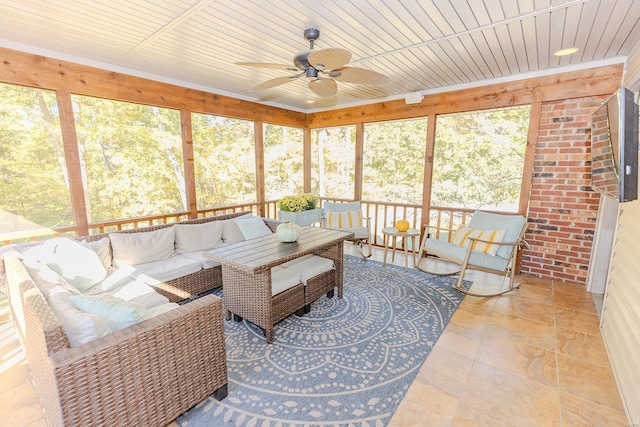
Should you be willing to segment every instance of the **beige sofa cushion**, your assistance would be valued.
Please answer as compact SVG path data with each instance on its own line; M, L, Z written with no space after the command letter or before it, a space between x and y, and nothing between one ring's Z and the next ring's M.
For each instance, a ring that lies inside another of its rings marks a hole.
M175 255L174 245L175 235L175 230L173 226L148 232L120 233L110 233L111 244L113 251L113 257L119 267L122 263L132 265L144 264L167 259Z
M95 241L91 241L81 240L80 244L93 250L97 254L106 270L112 266L112 259L110 245L110 239L107 237L103 237L102 239Z
M308 280L318 275L336 269L333 260L310 254L301 257L297 258L281 265L281 267L285 268L295 274L300 278L300 281L306 285Z
M193 260L200 262L203 269L208 269L220 266L222 264L205 257L204 253L208 251L199 251L195 252L184 253L180 255L186 257L187 257Z
M202 268L201 262L187 257L183 255L175 255L173 257L159 261L131 266L125 266L123 265L119 268L126 269L130 269L129 274L139 280L152 286L188 275L200 271Z
M235 243L240 242L245 240L245 239L237 224L236 220L247 219L254 217L251 213L247 213L247 214L231 219L219 221L223 223L222 239L226 243Z
M119 300L138 303L149 309L169 302L167 297L158 293L150 286L144 283L140 280L130 278L127 282L116 287L107 289L106 291L102 291L99 286L95 286L83 293L83 295L92 296L99 296L115 298Z
M172 226L175 228L175 243L176 253L180 254L211 249L222 244L222 234L223 226L222 221L213 221L200 224L176 224Z
M299 275L284 268L276 266L271 269L272 296L274 296L299 284L300 284L300 279Z

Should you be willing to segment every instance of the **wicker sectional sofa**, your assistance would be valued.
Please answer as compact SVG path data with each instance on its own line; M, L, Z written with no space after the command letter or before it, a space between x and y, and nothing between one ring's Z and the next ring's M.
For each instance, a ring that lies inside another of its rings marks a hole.
M179 254L175 257L170 257L171 261L192 255L191 269L186 271L196 270L169 280L154 279L154 274L146 268L138 269L146 282L150 285L159 293L165 296L172 302L180 301L216 288L222 286L222 274L220 264L210 262L203 258L198 250L191 254ZM224 221L248 216L252 213L244 211L179 222L117 231L117 234L140 233L147 233L176 226L209 224L215 221ZM89 236L77 237L77 240L82 241L97 242L113 234L111 233L104 233ZM262 218L265 223L274 233L280 221ZM133 270L130 274L137 277L137 273ZM166 264L168 260L162 260L159 264ZM233 243L236 239L230 240L226 241ZM116 256L111 247L112 255Z
M147 263L137 276L134 268L126 271L135 282L157 291L148 293L164 300L171 309L128 327L101 336L89 342L72 345L61 321L48 302L49 297L27 262L11 253L4 257L4 267L12 317L27 358L33 383L48 423L55 426L128 425L163 426L211 394L219 400L227 395L227 375L221 299L208 295L180 305L171 303L211 290L222 285L221 266L208 264L197 270L169 280L155 280ZM235 218L247 213L242 212L169 224L119 231L118 234L150 232L178 225L196 225ZM105 234L76 238L86 245L104 240ZM274 231L279 222L263 219L270 229ZM172 265L173 259L158 262L159 267ZM108 256L116 254L111 246Z

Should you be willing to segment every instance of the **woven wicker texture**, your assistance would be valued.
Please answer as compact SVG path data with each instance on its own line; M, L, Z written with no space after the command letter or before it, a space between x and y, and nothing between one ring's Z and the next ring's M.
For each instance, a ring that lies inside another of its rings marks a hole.
M227 374L221 300L211 294L173 310L78 347L70 348L64 331L43 297L18 259L7 257L5 262L12 315L24 348L35 390L49 424L55 426L133 425L163 426L217 390L223 390L219 397L226 395Z
M222 285L222 271L219 266L213 268L201 270L197 272L165 282L154 284L154 289L159 293L165 296L172 302L177 302L198 295L216 288ZM200 224L215 221L235 218L251 212L234 212L233 213L178 222L177 224ZM174 224L161 224L152 226L116 231L119 233L132 233L147 232L169 227ZM76 237L77 240L97 241L104 237L108 237L110 233L103 233L89 236ZM267 222L270 227L272 226Z
M224 291L223 296L227 320L233 312L263 329L268 343L273 341L273 328L276 323L305 306L304 287L299 291L297 286L272 298L271 283L271 268L310 253L332 259L336 267L335 284L338 288L338 295L342 298L343 241L353 234L335 230L307 226L302 228L301 236L296 243L281 243L274 234L214 249L204 255L222 264L223 287Z
M334 291L336 272L334 268L332 270L319 274L307 280L307 283L305 287L305 307L312 303L325 294L328 294Z

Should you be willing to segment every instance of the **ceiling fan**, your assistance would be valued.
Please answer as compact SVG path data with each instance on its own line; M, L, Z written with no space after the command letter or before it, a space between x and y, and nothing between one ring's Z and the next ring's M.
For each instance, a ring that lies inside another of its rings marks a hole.
M351 60L351 53L345 49L337 48L328 48L314 51L314 42L319 38L320 30L313 28L305 29L303 35L310 45L308 50L298 53L293 59L293 67L281 64L249 62L237 62L236 65L274 69L280 69L297 72L293 75L274 78L257 85L253 90L264 90L304 77L310 80L307 87L317 95L324 98L330 97L336 94L338 89L336 81L360 84L370 84L374 85L387 83L390 79L381 73L361 68L344 66Z

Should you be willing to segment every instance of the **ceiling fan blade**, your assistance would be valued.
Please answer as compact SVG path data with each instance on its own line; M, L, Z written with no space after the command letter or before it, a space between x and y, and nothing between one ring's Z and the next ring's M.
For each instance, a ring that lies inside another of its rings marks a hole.
M344 67L333 70L330 75L337 80L342 82L362 84L383 84L389 82L389 77L377 72L365 69L353 67ZM339 72L341 75L334 75Z
M274 69L287 70L292 68L293 67L289 65L270 63L266 63L246 62L236 62L235 64L237 65L262 68Z
M319 79L310 81L308 85L309 89L319 96L325 98L333 96L337 93L337 84L333 79L326 78Z
M267 89L283 84L287 83L296 79L299 76L286 76L282 77L279 77L272 79L266 81L254 87L254 90L262 90Z
M337 48L329 48L315 51L308 56L308 61L312 66L318 70L332 70L336 68L342 67L348 63L351 59L351 53L345 49Z

